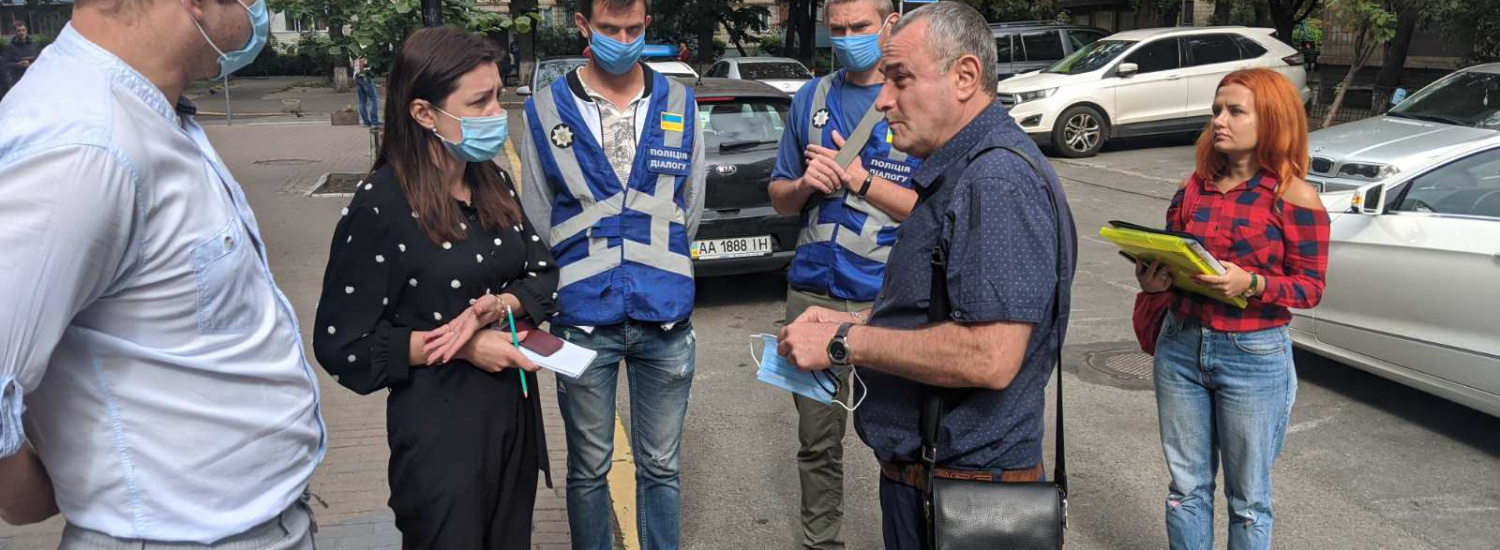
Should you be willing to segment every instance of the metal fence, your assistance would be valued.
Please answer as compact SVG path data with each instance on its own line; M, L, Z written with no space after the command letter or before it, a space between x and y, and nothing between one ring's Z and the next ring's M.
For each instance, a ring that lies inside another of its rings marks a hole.
M1393 106L1392 98L1398 98L1398 88L1356 84L1351 86L1332 122L1333 125L1351 122L1383 114ZM1340 82L1325 82L1312 81L1308 84L1314 94L1306 109L1310 127L1313 131L1322 127L1323 122L1331 108L1337 93L1337 86Z

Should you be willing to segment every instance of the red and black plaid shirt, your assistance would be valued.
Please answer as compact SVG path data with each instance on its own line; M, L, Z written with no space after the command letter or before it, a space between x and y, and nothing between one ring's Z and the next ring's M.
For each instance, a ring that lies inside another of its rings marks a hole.
M1168 229L1198 236L1206 250L1219 260L1232 263L1265 279L1263 292L1250 299L1248 307L1243 309L1194 293L1175 290L1171 310L1178 319L1195 320L1201 325L1218 331L1237 332L1253 331L1289 324L1291 316L1288 308L1307 309L1317 305L1322 296L1327 266L1329 219L1326 212L1298 206L1275 197L1276 178L1263 172L1244 184L1221 194L1211 181L1192 176L1173 198L1166 217Z

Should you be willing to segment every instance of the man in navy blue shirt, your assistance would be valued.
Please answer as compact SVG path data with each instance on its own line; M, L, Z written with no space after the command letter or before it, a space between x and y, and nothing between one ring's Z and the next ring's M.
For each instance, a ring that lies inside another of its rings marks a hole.
M786 321L790 324L812 305L850 313L869 309L878 291L900 221L909 215L917 197L909 180L919 161L892 147L890 130L873 105L885 79L879 70L881 45L898 19L889 0L829 0L827 16L835 53L844 69L805 84L794 97L769 190L775 209L785 215L800 214L802 227L788 278ZM839 536L842 513L842 444L847 416L843 407L794 395L798 424L802 535L800 545L806 550L833 550L845 547ZM847 166L840 166L834 159L844 146L859 147L859 155ZM867 114L876 122L859 136L853 134ZM839 369L837 376L848 386L848 369ZM849 402L850 391L841 391L835 398Z
M869 394L855 414L857 431L882 464L881 498L887 549L921 549L925 526L921 490L909 475L919 470L920 408L929 395L943 391L945 411L937 442L937 467L959 473L985 473L1001 483L1042 479L1041 447L1044 423L1044 391L1066 328L1077 243L1072 218L1058 180L1032 142L996 101L995 45L985 20L976 10L958 2L938 2L908 13L895 27L884 51L885 86L875 103L890 123L896 148L925 160L911 179L921 198L900 229L879 295L869 318L815 307L782 331L778 352L802 370L821 370L844 364L859 366ZM934 248L946 250L944 273L951 310L945 322L928 323ZM1002 147L1013 147L1038 163L1040 175L1022 157Z

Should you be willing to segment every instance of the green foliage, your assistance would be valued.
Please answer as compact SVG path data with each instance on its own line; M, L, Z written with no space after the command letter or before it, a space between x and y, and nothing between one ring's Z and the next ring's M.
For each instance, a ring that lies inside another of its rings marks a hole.
M1397 10L1391 8L1389 2L1380 0L1327 0L1324 7L1324 18L1327 22L1352 35L1365 38L1365 46L1372 48L1376 45L1385 43L1394 37L1397 18Z
M1309 17L1304 23L1294 27L1293 34L1293 45L1299 48L1304 41L1311 42L1315 48L1319 47L1323 41L1322 24L1321 19L1314 17Z
M576 28L570 24L566 25L547 24L536 27L535 40L535 50L538 57L569 55L580 55L587 45Z
M987 21L998 22L1032 20L1052 20L1058 17L1058 10L1046 3L1029 0L961 0L983 14ZM1151 2L1156 0L1134 0Z
M330 63L358 57L368 57L372 71L383 72L388 69L400 44L409 34L422 26L420 0L268 0L271 11L285 12L289 17L312 17L324 22L329 26L328 42L322 47ZM473 0L443 0L443 23L486 34L509 29L528 34L541 19L538 14L530 13L513 16L477 10ZM297 55L307 54L299 48ZM346 34L342 31L347 27L351 32Z
M1500 34L1493 31L1500 27L1500 3L1493 0L1425 0L1426 4L1425 14L1446 33L1450 33L1456 39L1472 42L1472 49L1465 62L1476 63L1500 61Z

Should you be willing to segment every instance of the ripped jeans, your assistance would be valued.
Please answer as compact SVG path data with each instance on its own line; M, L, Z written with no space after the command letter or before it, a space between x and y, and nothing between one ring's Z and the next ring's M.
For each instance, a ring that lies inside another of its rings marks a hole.
M613 546L611 527L612 506L607 478L614 448L617 374L622 360L626 363L630 402L630 442L636 467L636 508L642 549L650 550L679 548L680 498L679 460L682 429L695 370L695 337L691 322L684 320L666 331L660 323L631 322L594 328L591 334L579 328L553 325L552 334L599 353L595 361L578 379L557 376L558 403L565 423L567 447L567 507L574 550L610 550Z
M1273 519L1271 470L1284 442L1297 385L1288 330L1285 326L1250 332L1222 332L1202 327L1193 321L1182 322L1168 314L1157 342L1153 373L1162 444L1171 478L1165 509L1167 532L1171 550L1212 550L1215 483L1219 462L1223 462L1229 515L1228 546L1231 550L1271 549Z

